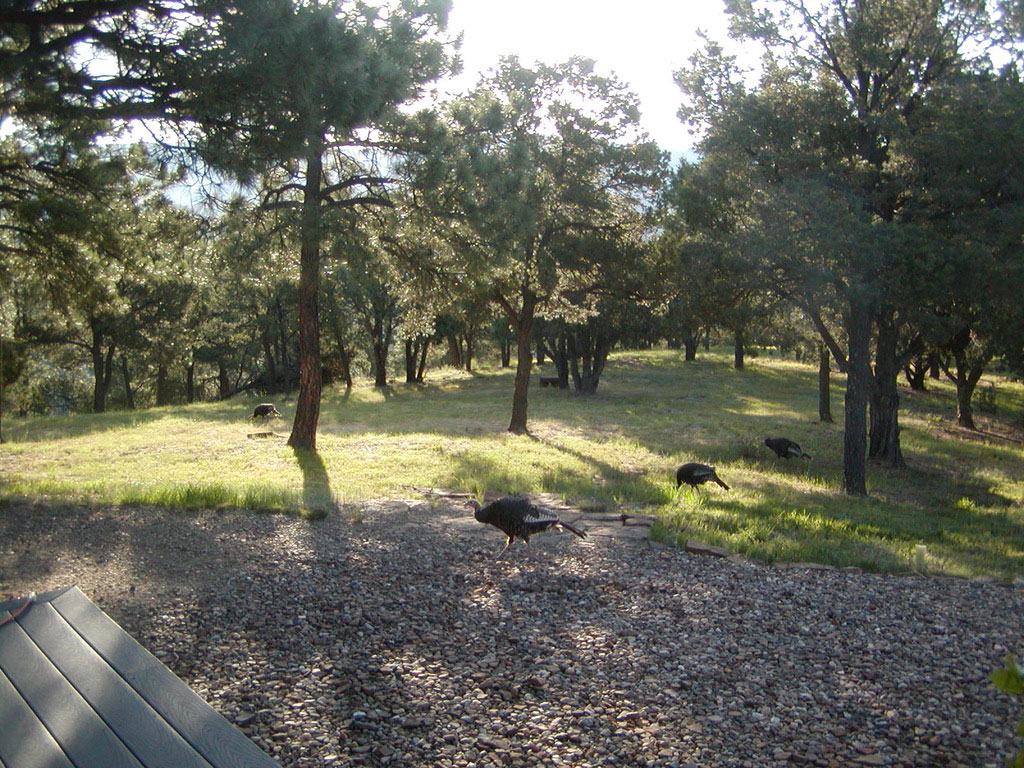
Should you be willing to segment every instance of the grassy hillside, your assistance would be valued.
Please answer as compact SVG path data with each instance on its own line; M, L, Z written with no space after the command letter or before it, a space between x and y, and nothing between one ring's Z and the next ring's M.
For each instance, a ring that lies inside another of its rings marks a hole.
M346 503L375 498L416 497L412 485L445 487L475 493L549 491L592 508L639 507L661 519L654 534L664 540L699 538L763 560L810 561L888 571L914 569L1009 579L1024 574L1024 386L1001 380L982 382L996 406L995 414L979 414L980 434L957 429L951 388L929 381L930 393L904 392L901 425L908 470L869 466L869 499L850 498L841 492L842 376L834 376L833 409L839 424L817 422L816 369L766 356L749 360L746 371L734 371L729 354L711 354L685 365L677 352L661 351L614 354L596 397L582 398L552 389L530 389L530 436L512 436L505 431L510 413L511 371L436 372L424 387L397 385L385 393L366 385L325 394L317 455L298 454L285 445L294 404L286 398L275 401L285 417L262 427L247 420L253 400L94 415L4 421L6 444L0 447L0 494L109 503L164 504L189 508L230 506L320 514ZM674 467L693 459L713 463L732 489L674 490ZM782 462L761 443L773 433L797 439L814 459ZM250 436L271 429L271 439ZM913 554L920 543L928 552Z

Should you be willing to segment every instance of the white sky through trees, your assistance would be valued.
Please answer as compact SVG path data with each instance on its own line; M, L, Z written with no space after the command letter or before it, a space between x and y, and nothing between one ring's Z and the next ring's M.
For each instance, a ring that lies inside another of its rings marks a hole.
M464 32L463 48L464 72L456 84L461 91L473 86L481 72L494 68L500 56L514 54L528 67L538 61L555 65L576 54L596 60L598 74L614 73L639 96L643 127L662 148L678 154L689 149L693 141L685 125L675 116L683 97L672 79L673 72L687 65L689 57L701 46L696 30L701 29L718 41L726 40L726 22L722 0L454 0L449 22L450 32Z

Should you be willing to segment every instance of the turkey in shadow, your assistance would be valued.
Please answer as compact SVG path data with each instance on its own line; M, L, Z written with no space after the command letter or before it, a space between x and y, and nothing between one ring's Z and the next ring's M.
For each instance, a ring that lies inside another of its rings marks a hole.
M255 407L252 415L247 418L253 419L260 418L264 419L274 416L280 417L281 415L272 403L261 403Z
M695 462L685 464L679 467L676 473L677 488L685 483L694 488L709 481L713 481L727 491L731 488L723 482L718 476L713 466Z
M517 536L529 545L529 537L555 527L568 530L581 538L585 538L587 533L566 522L560 520L555 512L535 506L524 497L502 497L484 506L475 500L471 500L466 504L474 511L476 520L493 526L504 532L508 539L505 545L496 557L500 557L509 547Z
M765 438L764 444L772 450L780 458L804 458L811 459L810 455L806 454L796 442L783 437Z

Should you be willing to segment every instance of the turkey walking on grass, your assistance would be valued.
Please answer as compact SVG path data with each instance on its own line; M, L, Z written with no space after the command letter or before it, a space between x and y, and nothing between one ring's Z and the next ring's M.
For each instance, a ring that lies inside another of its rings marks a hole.
M265 419L274 416L280 417L281 415L272 403L263 403L257 405L254 409L253 414L249 417L250 419L261 418Z
M566 522L560 520L557 514L549 510L538 507L521 497L503 497L482 507L475 499L466 503L474 511L476 520L493 526L504 532L508 539L503 549L498 553L497 557L501 556L513 542L516 537L521 538L528 546L530 536L555 527L568 530L581 538L586 538L586 533Z
M810 455L806 454L796 442L783 437L775 437L765 439L764 444L772 450L780 458L804 458L811 459Z
M709 481L714 482L726 490L731 488L727 485L718 477L714 467L709 465L694 462L685 464L679 467L676 473L677 488L685 483L694 488Z

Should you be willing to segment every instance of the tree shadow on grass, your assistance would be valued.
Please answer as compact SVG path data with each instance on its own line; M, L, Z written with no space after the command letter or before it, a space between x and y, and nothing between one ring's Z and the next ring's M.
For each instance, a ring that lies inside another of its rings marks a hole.
M523 437L571 457L588 467L591 471L572 471L550 466L538 475L528 470L520 471L516 464L498 457L492 458L474 454L460 455L452 459L449 473L438 481L441 485L481 495L490 491L502 494L520 494L538 491L560 495L564 499L575 502L599 500L614 504L623 499L639 499L651 504L666 503L669 499L665 486L652 481L646 473L627 472L615 466L552 440L529 433Z
M296 460L302 473L303 481L302 501L305 512L313 517L322 517L336 508L328 474L322 458L316 451L305 449L293 448Z

